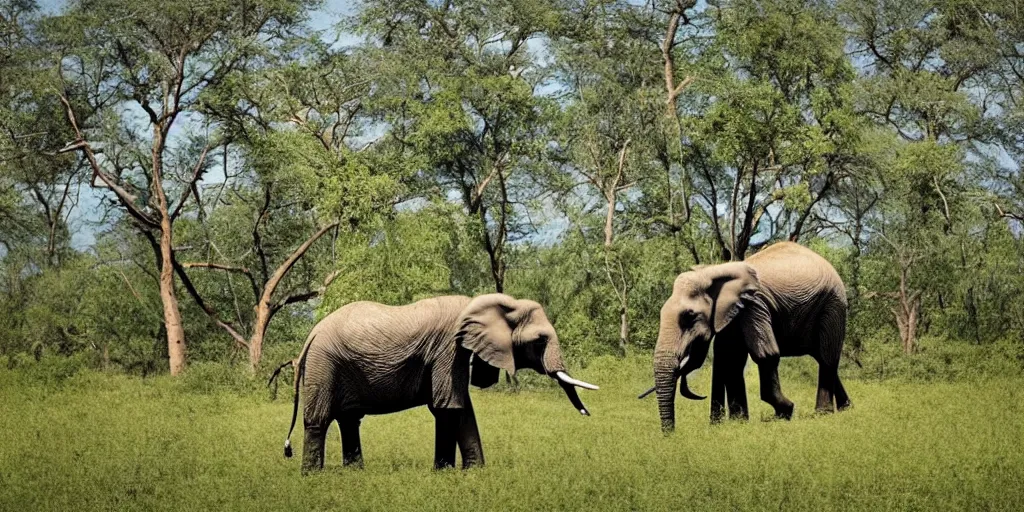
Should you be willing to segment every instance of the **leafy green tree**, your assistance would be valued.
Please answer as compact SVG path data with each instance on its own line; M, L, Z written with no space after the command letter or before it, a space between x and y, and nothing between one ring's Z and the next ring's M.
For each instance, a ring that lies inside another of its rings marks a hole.
M298 21L304 6L298 2L206 2L200 3L126 2L119 0L83 0L72 3L63 15L47 19L44 28L59 81L54 85L75 138L61 152L80 151L92 172L92 183L102 183L116 199L119 210L127 213L158 254L159 282L172 376L184 369L186 353L184 333L174 282L174 224L205 172L207 154L214 141L200 133L192 140L177 138L173 129L186 123L204 89L222 80L268 38Z
M575 18L555 46L559 61L558 78L563 87L566 104L553 128L557 143L554 158L557 171L547 186L558 191L566 207L579 209L582 215L597 215L596 210L603 210L603 235L595 240L603 249L603 274L616 298L619 317L619 348L624 353L630 342L630 293L635 283L634 268L637 264L636 252L641 246L627 242L645 224L634 207L641 180L657 180L657 146L649 141L661 135L656 131L665 111L648 82L656 70L643 59L646 41L632 36L629 31L633 8L607 2L586 2L568 16ZM574 223L586 221L574 218Z
M684 122L685 133L693 142L685 154L696 189L692 199L701 209L724 259L740 259L766 242L781 239L797 240L822 228L809 223L818 204L846 171L860 126L852 110L851 85L854 70L844 54L842 32L833 13L818 5L801 2L778 2L767 5L737 0L706 14L713 18L715 41L708 47L707 77L696 80L692 92L704 96L707 108Z
M186 237L193 243L183 267L217 272L220 285L204 290L183 272L182 279L194 300L209 317L249 353L249 362L254 370L259 366L271 321L284 307L317 299L343 271L338 266L338 248L318 240L329 235L331 240L338 240L343 225L354 231L403 200L402 171L389 168L387 157L361 141L367 121L360 116L370 80L359 71L366 63L358 56L328 46L315 34L296 34L278 48L263 53L260 63L234 72L222 82L206 90L200 105L209 118L221 122L225 133L224 151L235 146L236 161L232 167L225 152L224 169L225 182L205 195L214 199L198 211L198 222ZM242 283L238 292L231 275L239 277ZM297 61L291 59L297 51L308 57Z
M531 193L529 176L540 162L545 144L547 100L533 92L544 80L544 70L535 64L529 45L538 41L555 18L551 3L543 0L524 0L513 2L472 2L450 1L437 5L424 1L394 2L366 2L359 14L360 28L379 48L375 53L389 74L382 77L374 102L384 123L389 127L388 135L415 155L422 175L437 196L458 197L468 214L478 219L478 241L487 255L495 292L504 291L508 244L526 234L521 205Z
M70 240L68 221L76 202L81 167L69 156L55 154L69 136L61 104L45 89L53 71L47 67L37 31L39 15L34 2L7 1L0 4L0 37L4 49L0 51L0 124L4 136L0 140L0 217L5 220L0 239L8 252L13 249L33 254L32 261L39 266L55 266L68 254Z

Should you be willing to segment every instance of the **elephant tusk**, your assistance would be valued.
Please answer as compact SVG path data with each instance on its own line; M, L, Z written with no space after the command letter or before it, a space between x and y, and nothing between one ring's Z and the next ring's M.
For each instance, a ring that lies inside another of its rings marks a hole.
M561 382L586 389L593 390L597 390L600 388L598 386L573 378L563 371L559 371L554 374Z
M680 362L678 367L681 371L688 362L690 358L687 354Z
M680 395L687 399L694 400L702 400L706 399L706 396L697 395L690 390L687 383L685 374L681 378L679 389Z

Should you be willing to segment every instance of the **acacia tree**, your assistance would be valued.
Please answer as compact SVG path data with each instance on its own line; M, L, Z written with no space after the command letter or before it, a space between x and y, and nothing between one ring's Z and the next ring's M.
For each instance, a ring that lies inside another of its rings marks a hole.
M258 66L238 68L225 82L207 90L200 107L209 118L218 120L226 135L225 148L230 144L237 148L235 165L223 159L225 182L206 191L205 222L198 223L188 234L191 247L180 267L226 273L227 287L209 287L201 291L183 270L179 274L192 298L212 320L248 351L251 368L258 368L271 319L286 306L319 298L344 269L336 268L334 243L341 234L342 221L348 230L355 230L376 214L390 211L400 200L398 174L369 144L353 142L364 133L364 120L359 117L371 79L365 70L370 66L359 56L331 47L314 34L291 37L280 51L265 52ZM230 275L241 276L248 285L238 294ZM317 241L331 233L332 243L317 249ZM293 55L300 51L306 58L295 62Z
M639 24L653 27L664 26L664 34L660 36L655 32L651 37L657 46L661 56L666 118L668 122L662 124L661 137L652 138L657 148L658 160L664 173L664 202L666 207L663 222L673 237L675 252L676 272L680 271L678 248L681 234L685 235L685 242L695 263L702 263L697 240L696 223L690 223L694 216L694 209L690 197L693 192L693 179L684 162L686 150L682 120L687 115L692 113L690 105L681 103L680 98L693 83L701 67L684 56L698 54L707 41L708 17L697 15L694 20L696 2L692 0L671 0L666 2L651 2L652 15ZM677 201L683 211L677 212ZM673 187L678 180L679 186Z
M433 194L458 197L469 215L478 218L480 246L487 254L495 292L504 291L508 257L507 244L523 234L522 206L530 172L539 164L544 143L546 100L533 92L545 77L529 51L529 43L542 37L554 16L550 2L539 0L467 2L451 0L437 5L424 1L400 2L367 2L359 16L362 28L379 47L380 66L391 74L380 82L374 101L376 110L389 128L388 137L408 150L428 182L423 186Z
M118 0L82 0L71 4L64 15L47 20L46 31L59 80L55 88L74 138L61 152L79 151L92 173L91 185L108 188L119 211L127 214L153 247L156 258L171 374L176 375L184 369L186 354L185 334L174 283L174 225L205 173L207 155L212 141L204 136L191 147L181 143L178 130L187 129L187 119L195 113L196 101L204 89L222 80L261 45L298 20L304 6L299 2L205 2L201 3L129 2Z
M71 156L55 154L70 135L63 117L63 108L56 98L47 94L45 90L52 71L46 64L45 53L38 40L37 27L39 17L34 5L27 2L2 2L0 6L0 40L4 49L0 53L0 165L4 166L2 194L7 201L0 200L0 216L6 217L5 225L15 227L15 232L1 234L7 250L11 250L11 235L25 242L17 249L26 249L41 256L34 259L37 265L44 267L58 266L62 257L67 254L70 241L68 225L76 203L81 167ZM39 245L43 251L35 251Z
M562 87L562 102L567 104L554 128L558 147L552 156L558 170L548 186L557 189L570 208L580 207L587 214L603 210L603 237L593 237L603 252L603 273L616 297L619 320L619 349L624 353L630 342L630 293L635 284L633 267L637 264L629 248L617 239L617 235L630 236L646 223L633 217L639 181L653 178L651 166L659 134L657 128L664 113L664 105L658 102L650 83L657 69L649 63L650 52L645 52L646 40L632 34L637 8L615 2L583 2L573 11L554 47L558 58L557 78Z
M815 4L793 1L762 4L740 0L705 11L702 16L710 18L715 42L706 46L697 79L690 89L697 97L698 112L684 119L684 135L692 142L685 148L684 159L695 189L691 199L712 235L723 259L740 260L762 244L779 239L798 240L822 227L809 225L814 210L848 168L851 152L858 138L851 97L852 68L843 51L842 33L834 14Z
M909 181L907 201L916 201L909 208L919 211L914 215L890 215L890 221L911 223L901 228L890 224L888 229L914 233L908 240L924 243L912 251L912 243L889 237L900 248L899 267L932 268L941 265L955 265L949 272L927 272L929 279L918 279L923 301L930 300L932 309L943 310L955 300L964 309L967 336L981 342L978 289L967 276L977 276L984 265L984 247L973 233L984 226L982 208L1013 221L1013 207L1003 210L1013 192L996 198L982 184L987 173L1008 192L1013 188L1014 171L1006 172L998 158L992 158L992 145L1001 145L1009 154L1016 143L996 127L1012 124L1014 95L1006 80L1013 81L1014 55L1019 53L1013 39L1015 15L996 2L947 2L916 0L908 2L840 3L854 52L864 61L857 109L907 143L900 152L918 163L916 171L901 176ZM898 313L895 318L901 330L908 325L908 313ZM940 218L929 226L920 222L933 214ZM922 236L926 225L937 231L937 236ZM901 297L898 311L912 311ZM912 343L917 334L911 332L902 337ZM905 296L901 287L888 295ZM951 275L963 276L961 287ZM923 261L926 255L937 255L930 261ZM911 252L922 256L908 258Z

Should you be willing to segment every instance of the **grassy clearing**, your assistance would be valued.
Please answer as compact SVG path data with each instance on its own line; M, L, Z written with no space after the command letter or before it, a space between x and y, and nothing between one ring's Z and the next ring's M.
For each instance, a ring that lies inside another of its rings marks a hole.
M342 470L337 430L328 441L328 468L320 475L301 479L298 459L284 459L280 450L290 416L290 400L269 401L265 393L242 393L192 380L140 379L91 373L75 375L59 386L25 384L17 372L0 373L0 510L189 509L503 510L512 509L570 510L757 509L1017 509L1024 500L1024 378L951 383L902 383L849 380L846 385L856 407L847 413L813 417L814 386L804 363L787 362L782 388L797 404L797 418L791 422L761 421L771 410L758 400L754 369L747 369L753 420L710 427L707 403L679 402L677 433L667 438L659 433L655 401L634 399L650 382L647 362L603 360L575 374L602 385L602 390L583 396L594 417L579 417L556 388L541 387L516 394L473 391L489 466L471 471L432 472L432 417L423 409L365 419L363 431L366 470ZM708 390L708 371L691 377L694 390ZM301 431L294 441L301 452Z

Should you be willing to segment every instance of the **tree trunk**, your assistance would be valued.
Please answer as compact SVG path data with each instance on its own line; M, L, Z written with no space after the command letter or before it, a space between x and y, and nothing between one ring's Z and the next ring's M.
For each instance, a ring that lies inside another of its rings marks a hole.
M920 291L908 291L908 281L909 267L908 263L901 263L900 288L898 295L899 304L893 310L900 334L902 347L905 354L912 354L915 349L920 306Z
M167 337L170 374L175 377L180 374L185 366L186 351L185 338L180 311L174 289L174 267L170 218L165 212L161 224L161 236L160 240L161 264L159 279L159 287L162 304Z
M847 339L856 360L857 355L861 351L863 343L858 326L859 326L857 319L861 308L861 267L862 251L858 238L854 239L853 245L854 249L851 265L850 282L848 297L848 318ZM859 229L855 232L860 233Z
M262 354L262 346L270 320L271 312L271 308L269 304L262 302L255 307L256 317L253 326L252 334L248 342L250 367L253 372L257 370L261 360Z
M605 236L604 245L606 249L612 248L614 237L613 227L615 206L616 200L613 190L611 193L606 195L607 208L604 231Z
M900 307L894 311L901 338L901 344L904 354L910 355L915 351L916 343L916 333L918 322L919 302L915 301L909 304L901 302Z
M627 349L629 344L630 328L628 316L628 303L624 300L620 308L620 340L619 338L620 349L623 355L626 355Z

